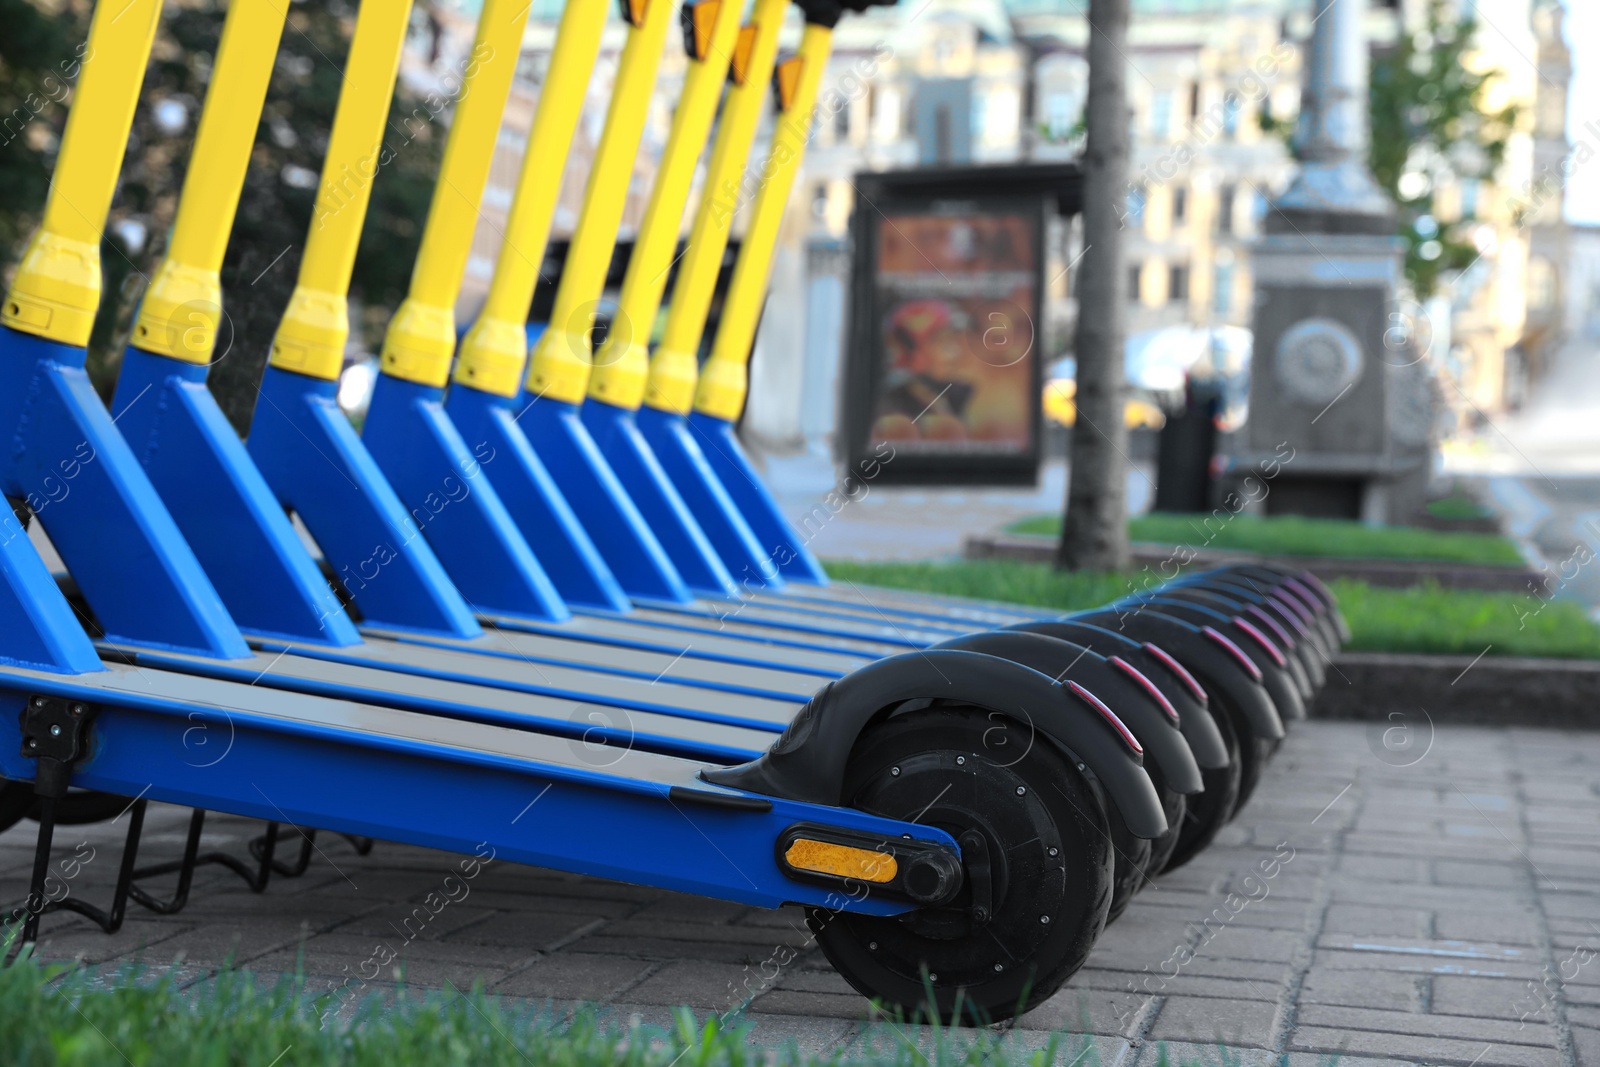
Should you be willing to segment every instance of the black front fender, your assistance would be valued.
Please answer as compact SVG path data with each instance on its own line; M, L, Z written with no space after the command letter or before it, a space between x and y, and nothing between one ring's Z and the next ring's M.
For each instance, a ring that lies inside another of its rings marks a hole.
M1125 611L1131 608L1173 617L1201 627L1210 627L1228 639L1249 659L1256 664L1267 693L1282 721L1302 720L1306 717L1304 703L1286 662L1281 666L1275 663L1270 655L1255 644L1252 638L1241 632L1232 616L1200 605L1153 594L1109 605L1108 610Z
M1056 679L1072 678L1106 702L1144 746L1148 764L1155 764L1169 789L1187 795L1201 792L1204 787L1196 759L1176 722L1145 692L1126 675L1118 672L1107 660L1087 647L1051 636L1017 631L994 631L956 637L932 647L977 652L1012 660Z
M1249 576L1221 570L1198 576L1187 586L1214 590L1228 596L1245 601L1258 612L1276 621L1277 625L1295 637L1297 645L1303 650L1302 660L1313 684L1319 688L1324 684L1327 664L1331 659L1331 649L1327 644L1327 635L1317 619L1312 618L1309 623L1284 598L1287 594L1280 588L1265 588Z
M1226 743L1209 707L1191 694L1187 686L1169 672L1139 640L1088 623L1068 619L1019 623L1006 627L1007 631L1035 633L1064 640L1126 659L1143 673L1179 711L1180 728L1199 767L1204 770L1216 770L1227 767L1230 761Z
M1301 706L1302 714L1294 714L1292 709L1280 704L1279 711L1287 718L1303 718L1303 704L1315 695L1315 687L1311 684L1309 671L1304 662L1305 652L1286 629L1281 639L1273 629L1276 619L1264 627L1259 621L1248 617L1249 604L1243 598L1190 584L1161 589L1147 599L1152 605L1175 601L1205 608L1222 616L1223 621L1236 628L1242 624L1254 628L1277 649L1284 661L1278 669L1293 687ZM1224 631L1250 653L1264 671L1273 666L1270 655L1265 659L1254 654L1263 651L1243 634ZM1221 627L1223 623L1212 619L1210 624Z
M1314 613L1325 627L1329 638L1336 648L1350 641L1350 633L1336 599L1324 583L1309 571L1278 564L1257 563L1253 564L1238 564L1228 567L1231 571L1248 575L1284 588L1297 600Z
M1214 689L1243 715L1256 735L1267 740L1279 740L1285 736L1283 723L1263 684L1250 676L1220 648L1206 638L1198 627L1154 611L1134 607L1124 611L1105 609L1074 616L1076 620L1097 625L1142 641L1148 641L1161 647L1178 660L1205 685Z
M1154 839L1167 831L1160 799L1138 756L1099 712L1051 677L1012 661L969 651L931 650L901 654L876 661L824 686L809 700L772 748L752 762L725 768L708 768L700 773L706 781L751 792L839 806L845 769L855 742L865 728L906 702L932 700L970 704L1028 723L1097 779L1133 834Z

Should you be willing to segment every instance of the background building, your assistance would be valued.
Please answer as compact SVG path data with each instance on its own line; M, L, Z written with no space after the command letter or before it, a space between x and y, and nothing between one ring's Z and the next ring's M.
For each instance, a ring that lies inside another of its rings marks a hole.
M805 298L772 306L758 343L747 430L769 447L817 446L832 430L848 268L843 242L858 202L853 177L864 170L1070 157L1081 149L1087 27L1079 4L1058 0L922 0L847 18L839 26L814 136L783 230L773 284ZM1298 112L1308 5L1287 0L1135 0L1129 51L1134 180L1123 208L1129 231L1130 333L1172 326L1248 326L1253 297L1249 249L1268 199L1286 184L1294 165L1281 130ZM1474 217L1480 257L1427 304L1438 367L1450 379L1443 392L1465 424L1515 406L1550 365L1573 327L1566 267L1573 254L1563 213L1564 182L1548 182L1569 156L1566 97L1571 61L1556 0L1480 0L1471 6L1481 27L1471 61L1496 72L1489 105L1519 104L1520 122L1496 178L1439 188L1440 222ZM537 0L459 311L472 315L487 286L560 7L559 0ZM553 238L569 235L578 215L589 156L598 137L624 33L620 20L609 28L565 179ZM669 44L623 230L639 222L685 66L682 50ZM1069 265L1077 254L1076 236L1063 226L1053 237L1049 320L1041 331L1050 357L1067 352L1074 316ZM1399 0L1369 12L1368 35L1376 52L1425 25L1428 0ZM444 8L435 14L440 36L435 72L470 50L471 20ZM798 42L800 17L792 8L784 46Z

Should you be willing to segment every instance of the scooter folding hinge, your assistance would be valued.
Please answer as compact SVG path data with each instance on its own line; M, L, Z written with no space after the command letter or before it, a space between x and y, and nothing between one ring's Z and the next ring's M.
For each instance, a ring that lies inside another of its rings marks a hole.
M789 878L839 887L857 899L881 890L928 907L949 904L961 890L964 881L962 861L952 850L938 844L848 831L816 824L799 823L787 828L777 841L776 854L779 867Z
M22 755L38 760L35 790L39 796L59 798L65 795L72 768L88 755L89 728L96 711L94 707L79 700L34 693L29 697L21 714Z

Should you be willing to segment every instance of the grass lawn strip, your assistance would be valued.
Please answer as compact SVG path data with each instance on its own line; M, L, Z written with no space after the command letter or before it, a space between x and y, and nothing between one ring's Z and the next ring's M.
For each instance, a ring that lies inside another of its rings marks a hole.
M1494 534L1442 531L1408 527L1384 526L1373 527L1349 521L1283 516L1229 515L1225 511L1215 516L1152 513L1129 520L1129 537L1133 542L1252 552L1269 555L1420 560L1469 564L1521 565L1525 562L1513 542ZM1010 533L1058 537L1060 515L1042 515L1018 521L1007 528Z
M1402 589L1377 588L1358 581L1343 579L1331 583L1352 633L1350 650L1478 655L1566 658L1600 658L1600 631L1576 602L1511 593L1446 590L1433 583ZM1046 564L1004 560L974 560L946 563L870 563L829 561L827 570L841 581L995 600L1069 611L1095 608L1145 586L1150 575L1059 571Z
M399 991L397 996L368 995L350 1017L322 1023L337 994L313 994L299 978L261 986L250 972L227 970L183 990L169 977L126 969L111 976L41 964L26 956L0 971L0 1056L7 1067L218 1067L645 1067L930 1067L1028 1067L1052 1064L1101 1067L1093 1041L1063 1034L1047 1038L1042 1047L1022 1047L1017 1036L988 1029L958 1029L879 1022L849 1041L845 1050L821 1056L799 1051L793 1043L766 1049L749 1040L749 1025L739 1018L701 1017L679 1008L673 1028L621 1024L598 1009L581 1009L570 1018L489 997L481 991Z

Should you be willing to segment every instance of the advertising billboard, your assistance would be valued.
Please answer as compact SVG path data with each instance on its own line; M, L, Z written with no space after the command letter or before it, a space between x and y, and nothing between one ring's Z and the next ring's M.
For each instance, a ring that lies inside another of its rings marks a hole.
M919 173L902 184L898 174L863 175L852 230L854 239L850 342L844 401L845 458L852 468L878 459L882 481L925 484L1028 484L1036 480L1041 448L1041 397L1044 348L1042 322L1045 220L1056 196L1034 172L1015 182L1024 168L974 168Z

